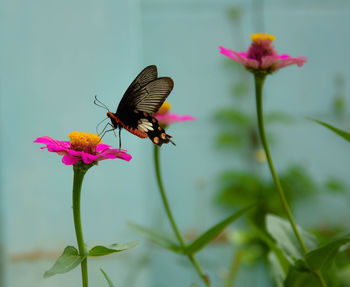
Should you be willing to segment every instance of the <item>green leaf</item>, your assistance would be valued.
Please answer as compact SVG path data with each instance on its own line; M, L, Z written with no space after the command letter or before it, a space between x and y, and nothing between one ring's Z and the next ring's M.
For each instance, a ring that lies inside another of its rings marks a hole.
M330 177L325 183L326 191L332 193L345 193L348 189L348 188L345 184L345 183L338 179L334 177Z
M52 276L56 274L60 274L65 273L70 271L80 264L87 256L87 254L83 255L85 256L80 256L77 249L75 247L71 246L67 246L64 250L60 257L57 259L52 268L45 272L44 274L44 278L47 278Z
M216 141L219 148L224 147L236 147L242 145L243 139L240 135L232 133L225 131L226 132L221 132L217 137Z
M228 9L227 10L227 15L230 20L240 20L242 16L243 12L241 7L232 7Z
M277 246L283 251L286 257L294 260L298 259L302 259L304 256L303 252L297 240L289 221L287 221L277 216L269 214L266 218L267 229L270 234L276 241ZM303 230L301 227L297 226L297 228L308 250L312 250L317 248L317 241L315 237L311 234Z
M138 244L138 241L134 241L129 243L123 244L114 244L109 247L107 247L99 245L94 247L89 251L88 256L92 256L93 257L109 255L110 254L123 251L132 248Z
M100 268L100 270L104 276L107 281L109 287L114 287L114 286L112 282L102 268Z
M251 198L258 198L261 190L263 189L262 183L256 175L252 173L248 172L232 170L228 170L221 173L219 180L221 186L220 191L217 198L219 202L225 205L238 206L245 206L251 203Z
M234 84L232 90L233 95L236 96L240 96L247 95L249 92L249 82L245 81L241 81L239 82Z
M192 283L190 287L197 287L197 284L196 283Z
M296 268L292 266L291 267L287 276L284 282L284 287L320 287L320 284L316 278L312 273L304 272L300 271Z
M350 142L350 133L346 132L331 125L321 121L313 119L310 119L324 126L332 131L343 138L349 142Z
M267 113L265 116L265 122L266 124L279 123L289 124L293 122L293 118L289 115L285 113L281 112L274 111L274 112Z
M230 224L244 214L255 206L256 205L251 205L236 212L230 216L226 218L214 226L212 227L200 236L193 242L188 246L186 248L186 253L189 254L193 254L197 252L207 245L208 244L214 239Z
M258 238L259 238L267 244L270 249L272 254L270 259L270 254L269 256L270 262L275 260L276 259L277 260L279 264L279 268L281 268L283 272L284 276L283 278L285 278L287 274L291 264L287 259L281 249L277 247L274 241L262 230L254 224L255 223L250 222L250 225L253 230L254 234Z
M165 248L177 253L184 253L182 249L173 239L173 238L166 234L160 231L151 229L134 223L129 223L127 224L139 233L153 242Z
M269 260L271 266L271 270L272 276L275 282L277 287L283 287L283 283L286 277L285 271L283 269L277 257L274 252L269 252L268 256L268 260Z
M215 116L216 119L224 122L236 124L240 126L244 125L248 125L252 123L252 120L249 115L246 114L240 110L236 109L228 108L224 108L217 112Z
M312 270L320 270L325 267L329 266L334 258L338 252L339 248L343 245L349 242L350 242L350 235L345 237L334 240L319 248L311 251L306 254L305 256L305 260L307 263L308 267Z

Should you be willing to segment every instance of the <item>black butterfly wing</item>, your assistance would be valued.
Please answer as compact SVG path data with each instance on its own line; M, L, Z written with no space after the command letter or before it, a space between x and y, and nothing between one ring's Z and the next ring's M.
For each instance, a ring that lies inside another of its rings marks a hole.
M130 108L130 104L132 101L133 96L134 98L134 93L152 81L156 79L158 75L157 71L157 67L154 65L150 65L143 69L134 80L130 85L124 94L119 104L117 109L117 113L119 113L126 108Z
M160 107L173 89L174 84L172 79L168 77L162 77L154 80L147 84L147 85L136 91L135 91L130 99L130 106L139 111L140 111L152 114L158 111Z

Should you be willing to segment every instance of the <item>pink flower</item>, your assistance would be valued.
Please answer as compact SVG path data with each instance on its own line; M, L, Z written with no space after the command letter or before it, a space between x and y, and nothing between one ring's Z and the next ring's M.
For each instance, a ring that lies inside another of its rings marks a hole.
M40 148L43 149L48 149L49 152L54 152L60 155L63 155L62 162L67 165L73 165L81 161L85 164L90 164L95 163L101 160L119 158L128 161L132 159L131 155L127 154L126 150L118 149L111 149L109 145L104 144L100 142L100 137L96 135L92 134L88 134L81 132L73 132L67 136L71 137L71 141L59 141L51 138L47 136L37 138L34 142L39 143L45 144L46 146Z
M158 112L154 114L154 116L158 121L160 125L165 126L177 122L191 121L195 120L195 117L188 115L181 115L183 116L173 113L169 113L170 107L171 109L171 105L169 102L165 101L158 111Z
M306 61L306 57L302 57L294 58L287 54L283 54L279 55L271 44L275 37L271 35L262 33L259 33L251 35L252 42L250 46L246 52L237 52L220 46L220 52L225 55L231 58L245 67L249 71L256 73L263 73L265 74L272 73L284 67L295 64L301 67Z
M168 125L176 122L191 121L195 120L195 117L188 115L180 115L173 113L167 113L165 114L156 114L154 115L155 117L161 125Z

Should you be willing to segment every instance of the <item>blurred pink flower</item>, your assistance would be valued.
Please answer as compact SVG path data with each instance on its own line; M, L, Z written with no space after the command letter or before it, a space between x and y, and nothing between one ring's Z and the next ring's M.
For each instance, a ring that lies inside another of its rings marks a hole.
M191 121L195 120L195 116L185 115L181 115L183 116L173 113L169 113L170 109L171 109L171 105L169 102L165 101L158 111L158 112L154 114L154 116L158 121L160 125L165 126L169 125L170 124L178 122Z
M252 35L251 36L252 42L250 46L246 52L237 52L220 46L220 53L224 54L245 67L249 71L256 73L266 73L264 74L272 73L284 67L295 64L301 67L306 61L306 57L302 57L294 58L287 54L283 54L279 55L271 44L275 37L271 35L262 33L257 33Z
M186 115L180 115L172 113L168 113L164 114L156 114L154 115L155 117L161 125L168 125L176 122L191 121L195 120L195 118L194 116Z
M71 137L71 141L59 141L51 138L47 136L37 138L33 143L41 143L47 145L40 149L45 149L47 148L49 152L54 152L60 155L63 155L62 162L67 165L73 165L81 161L85 164L91 164L98 161L106 159L112 159L117 158L129 161L132 159L131 155L127 154L126 150L118 149L111 149L110 146L99 142L100 142L99 136L93 134L89 134L78 132L73 132L67 136Z

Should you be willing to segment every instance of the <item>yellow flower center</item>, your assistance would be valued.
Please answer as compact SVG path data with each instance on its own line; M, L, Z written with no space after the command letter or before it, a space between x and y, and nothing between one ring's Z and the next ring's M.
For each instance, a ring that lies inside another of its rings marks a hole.
M85 151L91 153L95 151L95 147L100 143L102 143L101 138L97 135L92 133L88 133L76 131L72 131L68 136L70 138L70 142L71 146L73 149L81 151Z
M159 109L157 113L158 114L164 114L168 113L171 108L171 104L169 102L165 101Z
M276 38L275 36L265 33L256 33L251 35L251 40L254 42L264 41L266 40L270 42L274 41Z

